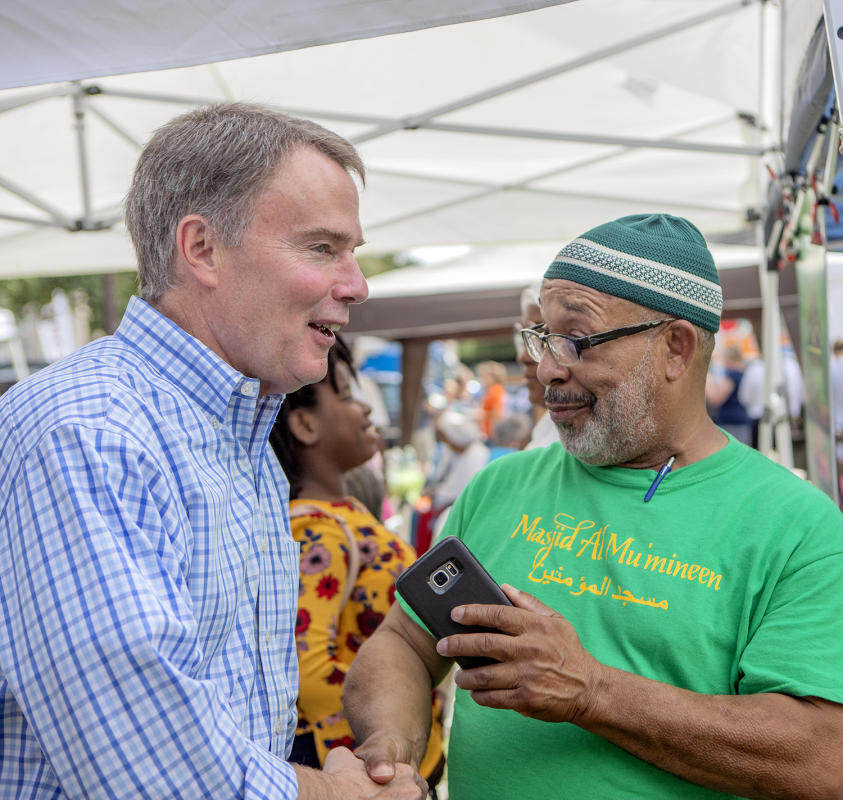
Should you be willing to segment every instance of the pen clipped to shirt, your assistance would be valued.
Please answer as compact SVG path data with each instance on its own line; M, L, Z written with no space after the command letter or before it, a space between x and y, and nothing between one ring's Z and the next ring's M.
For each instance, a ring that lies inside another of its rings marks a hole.
M651 500L657 489L666 476L671 470L676 458L675 456L671 456L663 466L659 470L651 485L645 495L644 500L645 504Z

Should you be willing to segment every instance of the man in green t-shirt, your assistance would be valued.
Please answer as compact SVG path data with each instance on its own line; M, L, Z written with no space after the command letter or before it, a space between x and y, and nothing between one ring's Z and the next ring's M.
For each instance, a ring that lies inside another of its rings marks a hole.
M346 710L371 778L388 783L397 761L417 766L428 733L430 690L459 656L488 656L500 663L459 671L449 754L449 794L452 800L507 798L568 798L841 797L843 791L843 516L822 492L720 430L706 414L704 384L722 306L719 278L704 239L688 220L657 214L625 217L592 229L563 248L545 274L540 297L544 328L524 331L525 344L537 362L548 410L562 443L502 457L481 471L458 499L442 533L463 538L505 590L514 607L466 605L452 612L458 622L498 629L502 633L454 635L436 642L401 600L358 654L345 684Z

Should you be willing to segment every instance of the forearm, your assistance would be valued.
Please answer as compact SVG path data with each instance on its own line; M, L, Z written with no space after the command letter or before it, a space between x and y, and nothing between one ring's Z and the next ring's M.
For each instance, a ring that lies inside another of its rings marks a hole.
M346 678L344 700L345 713L357 742L363 742L374 734L386 735L406 744L408 761L417 768L425 751L431 725L431 694L433 683L430 675L409 647L394 634L385 632L368 640L357 655Z
M603 666L586 711L575 723L652 764L692 782L725 792L751 798L839 798L843 781L840 759L841 741L840 708L831 704L774 693L745 696L702 695Z
M397 602L374 635L365 643L353 661L346 680L344 700L345 713L358 743L377 737L394 743L397 758L418 767L425 750L431 726L431 690L444 678L452 662L439 656L435 651L434 640L403 612Z

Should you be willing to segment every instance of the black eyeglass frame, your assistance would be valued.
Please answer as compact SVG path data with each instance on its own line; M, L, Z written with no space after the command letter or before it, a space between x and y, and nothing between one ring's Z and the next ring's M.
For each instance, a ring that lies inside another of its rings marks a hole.
M580 337L575 337L565 334L540 333L540 329L546 329L545 323L522 329L521 334L527 352L536 363L540 362L545 349L549 349L553 357L560 366L573 366L581 361L582 351L616 339L653 329L665 323L674 321L673 317L664 319L620 327L603 332ZM577 360L569 363L563 363L558 352L549 342L555 338L564 339L573 344L577 354ZM538 359L533 351L532 345L537 340L542 344Z

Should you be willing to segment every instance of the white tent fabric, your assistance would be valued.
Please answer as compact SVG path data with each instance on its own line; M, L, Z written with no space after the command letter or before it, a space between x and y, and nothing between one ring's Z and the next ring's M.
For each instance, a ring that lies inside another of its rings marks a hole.
M368 0L362 3L345 0L286 0L279 2L240 0L236 3L208 0L200 5L177 2L104 2L100 0L31 0L25 3L6 3L0 10L0 52L4 53L0 88L4 88L193 65L302 48L520 12L569 0L426 0L417 4L402 0Z
M157 125L196 102L236 99L261 102L315 119L356 141L370 172L360 209L370 252L388 252L430 244L493 244L565 240L608 218L647 209L686 214L713 240L751 241L754 219L764 202L764 154L777 147L785 110L778 105L777 75L783 75L782 97L789 97L805 45L822 12L820 0L782 0L777 4L736 0L578 0L519 14L183 68L0 91L0 277L133 269L133 254L119 226L120 205L139 148ZM415 16L416 5L440 10L439 20L472 18L546 3L441 2L437 3L308 2L237 6L238 22L228 27L227 8L210 9L194 33L190 13L173 29L173 3L142 9L142 22L118 13L133 4L91 3L88 16L44 0L0 12L0 72L23 84L59 76L80 78L105 71L178 64L232 55L209 44L212 28L248 52L379 33L380 11L395 12L383 30L405 30L438 21ZM101 55L88 37L104 34L111 44ZM277 40L284 19L291 25L288 39ZM163 39L149 40L162 27ZM132 60L145 51L146 63Z

